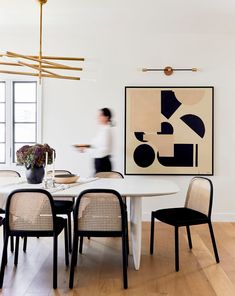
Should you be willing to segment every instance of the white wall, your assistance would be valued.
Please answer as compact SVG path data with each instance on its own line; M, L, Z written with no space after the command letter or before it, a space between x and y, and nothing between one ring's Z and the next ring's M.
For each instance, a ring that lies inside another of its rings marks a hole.
M124 89L125 85L148 86L196 86L211 85L215 87L215 142L214 153L215 175L211 178L214 183L214 220L235 220L235 178L234 174L235 160L234 154L235 140L234 130L235 122L235 91L234 87L235 73L235 3L231 1L199 0L158 1L154 0L137 1L129 0L105 0L101 1L89 0L49 0L45 7L45 30L44 53L56 55L83 56L88 59L84 64L85 72L81 75L85 79L81 82L45 79L43 83L43 141L48 143L57 150L57 168L66 168L85 176L93 173L89 154L80 154L71 147L73 143L87 143L95 133L97 109L107 106L114 110L116 125L114 129L115 139L114 161L115 169L123 172L124 156ZM25 0L18 6L18 0L0 2L0 29L2 49L25 53L36 53L38 42L38 8L34 1ZM173 180L179 184L181 191L178 195L145 200L143 207L144 218L148 219L151 210L161 207L182 205L188 183L191 177L183 176L170 176L165 178ZM161 73L144 73L139 70L143 67L164 67L168 65L175 67L197 67L201 69L198 73L178 72L169 77ZM20 8L25 5L25 9Z

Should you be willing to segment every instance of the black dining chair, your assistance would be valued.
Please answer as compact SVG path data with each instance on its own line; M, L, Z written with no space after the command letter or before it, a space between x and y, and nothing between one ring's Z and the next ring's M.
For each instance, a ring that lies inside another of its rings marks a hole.
M20 189L12 192L9 196L7 201L5 219L5 236L2 257L0 275L0 289L2 288L5 268L7 261L7 250L8 240L10 236L16 237L15 255L14 262L16 267L18 263L19 239L21 237L53 237L53 288L57 289L57 262L58 236L64 229L65 251L65 262L67 267L69 265L68 250L67 220L56 216L54 207L53 198L48 191L41 189Z
M71 224L72 224L71 220L74 204L74 198L72 197L68 197L64 196L66 197L61 197L57 199L55 198L53 199L55 211L56 215L65 215L67 216L68 230L68 247L70 254L72 250L72 233ZM61 174L66 175L71 175L71 172L67 170L55 170L55 175ZM23 248L24 252L26 252L27 244L27 237L24 238L24 243ZM52 171L48 171L48 173L47 173L49 177L52 176Z
M193 225L208 224L212 242L215 258L217 263L219 263L219 257L211 221L211 217L213 198L213 186L212 182L208 178L202 177L196 177L191 180L188 190L184 207L174 208L170 208L157 210L152 212L151 223L150 248L150 254L153 254L154 246L154 220L156 219L167 224L174 226L175 230L175 270L179 272L179 238L178 231L179 227L185 226L186 227L189 246L190 249L192 249L192 243L190 231L190 226Z
M128 266L127 257L127 238L126 213L126 208L120 195L117 191L108 189L91 189L89 190L85 190L78 196L74 211L74 228L73 243L71 263L69 284L69 288L73 288L74 280L74 271L77 263L78 247L78 241L79 237L89 236L94 237L122 237L122 250L123 272L123 280L125 290L128 286L127 273L127 264Z
M14 170L0 170L0 177L12 177L19 178L21 177L20 173ZM10 246L11 252L14 252L14 241L12 236L10 239ZM5 210L0 208L0 215L5 215ZM4 223L4 219L3 218L2 223Z
M120 172L116 171L111 171L107 172L99 172L95 174L95 177L100 178L104 178L123 179L124 177ZM127 234L127 252L129 255L129 243L128 226L128 214L126 210L126 216ZM81 235L80 239L80 243L79 252L82 253L83 243L83 238ZM126 197L122 197L123 201L126 207ZM87 238L90 239L90 237Z

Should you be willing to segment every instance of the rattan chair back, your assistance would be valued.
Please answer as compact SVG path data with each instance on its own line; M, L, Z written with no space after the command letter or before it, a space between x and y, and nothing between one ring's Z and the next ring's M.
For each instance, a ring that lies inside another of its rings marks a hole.
M95 174L95 177L102 178L124 178L122 174L119 172L115 171L111 171L109 172L99 172Z
M67 170L55 170L55 175L59 174L70 175L71 175L71 172ZM52 176L53 171L51 170L47 172L47 176L50 176L48 177Z
M41 189L29 190L30 189L17 190L11 193L8 199L6 211L8 213L7 218L7 225L10 231L53 231L53 224L54 218L52 206L52 198L49 193Z
M191 181L188 189L186 198L185 207L198 211L210 217L211 213L212 204L213 192L212 182L208 179L203 177L196 177L191 180Z
M18 171L10 170L0 170L0 177L20 177L20 173L16 172Z
M120 203L117 197L114 193L100 192L87 192L81 196L78 211L78 230L81 231L122 231L122 224Z

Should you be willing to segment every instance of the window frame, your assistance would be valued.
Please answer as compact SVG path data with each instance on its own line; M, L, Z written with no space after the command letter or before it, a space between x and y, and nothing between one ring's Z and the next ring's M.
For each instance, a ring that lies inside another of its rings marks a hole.
M36 143L41 143L42 139L42 85L40 84L38 79L32 78L25 77L27 78L20 78L12 77L8 78L4 77L0 77L0 81L6 82L5 83L6 90L5 94L6 98L5 105L5 111L6 109L5 116L6 123L5 136L6 142L5 159L5 163L0 163L0 168L3 169L7 168L10 169L16 169L17 164L14 160L14 105L15 101L14 96L14 83L20 82L25 83L30 82L28 83L37 82L36 89Z
M6 137L7 139L6 134L7 123L6 114L6 82L2 80L0 80L0 83L3 83L5 87L5 101L1 102L0 103L0 104L4 104L5 106L4 105L5 109L4 107L5 111L5 121L0 121L0 124L5 124L5 131L4 140L5 140L4 142L0 142L0 144L4 144L5 142L5 162L0 162L0 165L5 164L6 160Z

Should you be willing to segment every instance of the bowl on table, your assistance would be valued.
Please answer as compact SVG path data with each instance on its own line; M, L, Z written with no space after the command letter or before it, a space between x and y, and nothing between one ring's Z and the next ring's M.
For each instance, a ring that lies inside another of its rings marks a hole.
M74 183L78 180L79 176L74 174L56 174L55 177L55 182L61 184L67 184Z

